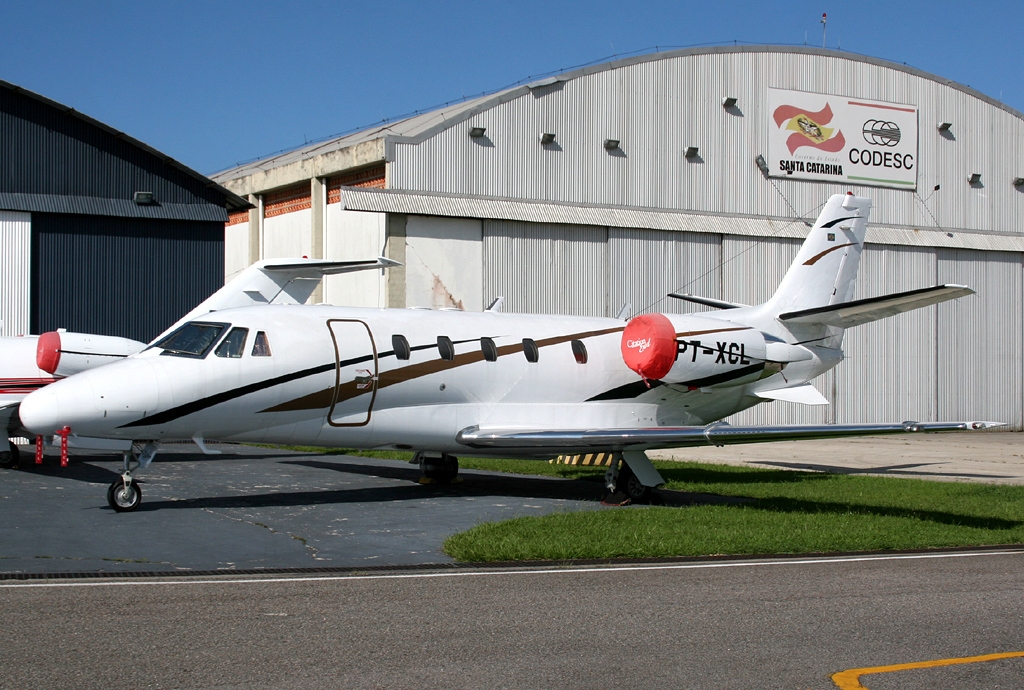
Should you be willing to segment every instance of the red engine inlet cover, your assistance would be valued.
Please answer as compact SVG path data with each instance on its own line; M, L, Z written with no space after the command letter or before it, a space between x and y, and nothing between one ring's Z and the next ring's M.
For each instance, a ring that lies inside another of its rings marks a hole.
M37 366L42 370L53 375L59 365L61 354L61 342L59 332L50 331L43 334L38 338L36 358Z
M641 315L631 319L624 329L621 344L621 352L626 365L646 380L660 379L667 375L676 360L677 350L675 329L670 320L661 313Z

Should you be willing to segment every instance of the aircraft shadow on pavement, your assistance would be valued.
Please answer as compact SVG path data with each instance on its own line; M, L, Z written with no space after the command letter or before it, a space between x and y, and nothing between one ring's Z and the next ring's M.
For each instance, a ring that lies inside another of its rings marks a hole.
M905 518L979 529L998 530L1007 530L1019 527L1022 522L1003 518L974 516L941 511L892 507L851 503L832 502L785 498L768 498L756 500L753 508L795 513L824 513L847 514L852 513L861 515Z
M915 477L969 477L987 479L1012 478L1012 475L978 474L959 472L945 472L922 470L915 470L911 468L921 468L945 463L914 463L866 468L853 468L820 464L765 461L758 464L790 468L796 470L806 470L825 473L851 475L856 474L874 474L895 475Z
M312 505L385 502L452 497L496 497L564 500L595 503L603 498L605 490L602 482L493 473L470 470L459 473L462 481L452 485L418 483L421 476L419 469L411 466L312 460L283 460L287 464L401 481L406 483L388 486L206 497L177 500L144 500L139 510L222 508L287 507ZM677 506L712 503L731 503L749 500L744 498L722 497L673 491L658 491L653 503Z
M795 483L827 479L827 474L813 474L809 472L796 472L789 470L772 470L753 467L738 467L725 470L717 469L712 466L703 467L681 466L677 468L668 468L661 464L659 471L666 480L699 484L753 484L776 483Z
M120 476L119 472L97 465L92 462L73 461L66 467L61 467L58 462L46 459L43 464L36 465L31 458L26 461L23 456L17 469L5 470L9 472L20 472L31 475L60 478L99 484L109 484ZM116 467L120 468L120 461Z

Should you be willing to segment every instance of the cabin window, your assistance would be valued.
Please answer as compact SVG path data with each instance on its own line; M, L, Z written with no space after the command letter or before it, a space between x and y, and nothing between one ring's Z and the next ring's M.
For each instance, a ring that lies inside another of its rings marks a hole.
M244 350L248 332L248 328L233 328L215 350L215 355L219 357L228 358L241 358Z
M162 355L166 355L199 358L204 358L213 345L224 331L228 328L230 324L222 323L191 322L184 325L157 343L155 347L163 349Z
M498 352L494 341L491 338L485 337L480 338L481 350L486 361L495 362L498 358Z
M533 339L526 338L522 340L524 354L528 362L535 363L539 361L539 349L536 343Z
M588 354L584 343L579 340L571 340L571 346L575 359L578 364L586 364L588 360Z
M437 336L437 345L440 356L442 359L452 361L455 357L455 350L451 339L445 336Z
M251 354L254 357L270 357L272 354L268 337L264 331L258 331L255 338Z
M411 349L407 339L402 335L396 334L392 336L392 342L393 350L397 359L402 360L409 360L411 355Z

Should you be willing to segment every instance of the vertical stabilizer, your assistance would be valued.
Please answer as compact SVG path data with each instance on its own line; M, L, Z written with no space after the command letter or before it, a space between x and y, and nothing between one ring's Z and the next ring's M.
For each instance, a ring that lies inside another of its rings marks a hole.
M871 204L871 199L848 194L832 196L826 204L775 294L767 304L774 315L850 301L853 297Z

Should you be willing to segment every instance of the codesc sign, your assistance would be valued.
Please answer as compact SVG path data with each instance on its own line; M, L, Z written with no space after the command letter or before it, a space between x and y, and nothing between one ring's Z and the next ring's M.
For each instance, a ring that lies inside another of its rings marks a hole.
M768 174L772 176L824 181L847 182L905 189L916 189L918 161L918 114L916 106L890 103L857 98L769 88L769 119Z

